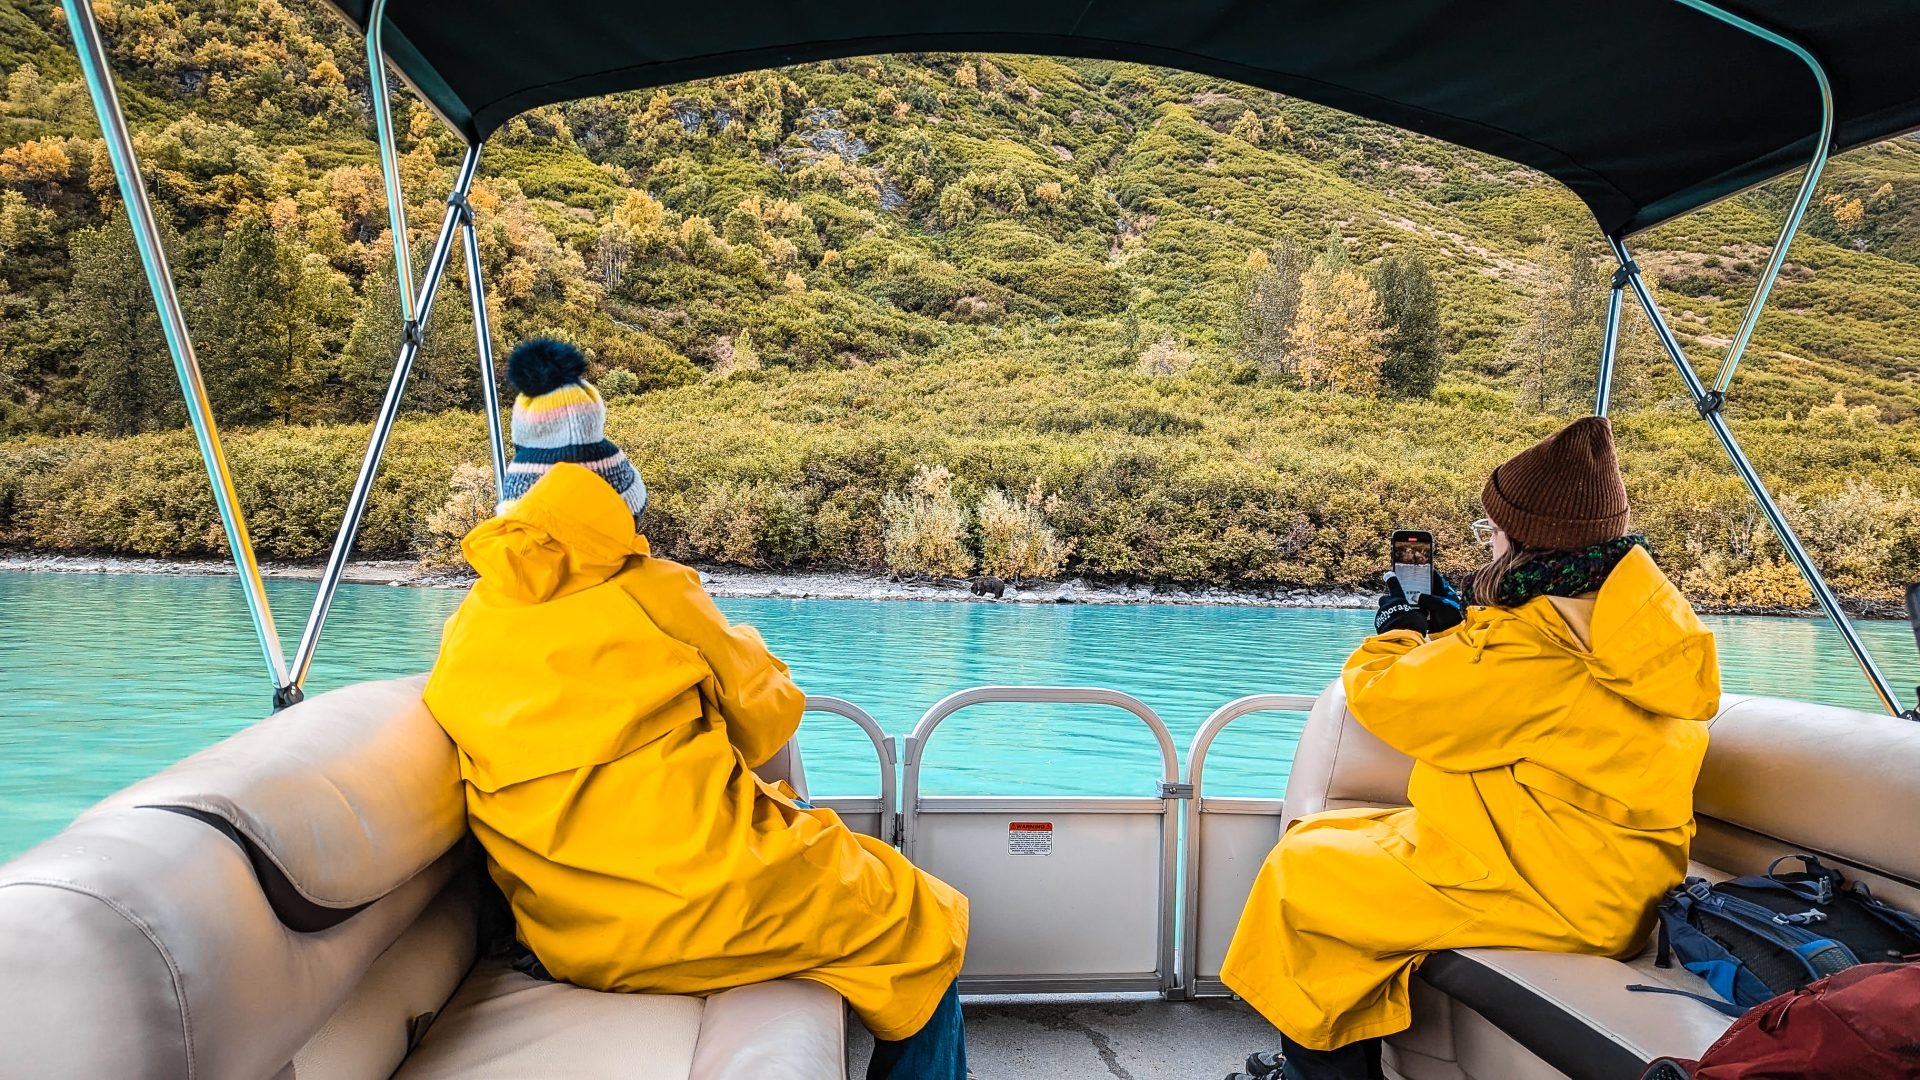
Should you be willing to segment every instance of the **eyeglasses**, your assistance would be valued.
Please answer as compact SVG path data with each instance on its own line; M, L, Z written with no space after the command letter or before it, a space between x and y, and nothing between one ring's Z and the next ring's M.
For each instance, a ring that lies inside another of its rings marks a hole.
M1489 518L1482 518L1471 522L1470 526L1476 543L1485 548L1491 548L1496 530L1495 524Z

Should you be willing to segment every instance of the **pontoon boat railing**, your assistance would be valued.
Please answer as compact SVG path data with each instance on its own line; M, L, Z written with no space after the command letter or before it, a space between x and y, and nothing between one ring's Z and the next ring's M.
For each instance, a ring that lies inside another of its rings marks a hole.
M1177 991L1176 935L1179 805L1188 795L1180 779L1177 749L1163 720L1142 701L1121 691L1097 687L984 686L955 692L930 707L904 741L900 846L906 857L965 892L970 879L994 880L1002 886L991 905L977 900L972 915L977 941L992 939L996 945L971 951L961 977L963 993L1092 993L1154 991L1169 997ZM987 703L1098 706L1131 714L1151 731L1160 761L1151 795L1100 797L1062 796L928 796L921 784L928 744L939 725L964 709ZM1044 826L1044 850L1016 850L1016 829ZM1007 889L1027 888L1033 904L1007 906ZM1098 892L1067 895L1062 889L1097 881ZM1024 864L1025 874L1007 875L1008 862ZM1149 960L1135 968L1115 956ZM1021 940L1042 956L1019 952ZM1057 850L1053 840L1056 823L1061 831Z
M879 765L879 792L874 798L826 796L812 799L815 804L833 809L845 816L860 813L873 813L875 817L875 836L887 844L897 846L900 842L897 780L898 755L895 738L887 734L878 722L867 710L846 699L829 696L806 695L805 711L831 714L852 722L872 745Z
M1188 795L1184 821L1185 853L1180 931L1180 982L1183 998L1225 995L1229 990L1221 983L1217 963L1207 963L1214 940L1204 940L1212 926L1203 926L1203 915L1212 903L1217 882L1218 860L1208 860L1208 816L1233 815L1272 821L1271 837L1260 827L1243 853L1270 848L1277 841L1285 816L1284 801L1277 795L1257 798L1207 797L1204 789L1206 760L1215 740L1231 723L1257 713L1310 713L1318 700L1314 695L1253 694L1231 701L1214 711L1196 731L1188 746L1184 777ZM1250 881L1258 864L1233 867L1237 876ZM1244 902L1244 891L1235 898Z

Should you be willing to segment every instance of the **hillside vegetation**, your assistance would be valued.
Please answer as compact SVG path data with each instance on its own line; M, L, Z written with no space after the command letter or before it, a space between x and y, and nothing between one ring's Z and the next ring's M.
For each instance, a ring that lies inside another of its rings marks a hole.
M1379 570L1383 534L1395 525L1435 527L1453 569L1474 561L1466 528L1488 467L1589 405L1608 267L1591 222L1571 195L1537 174L1384 126L1208 77L1108 62L926 53L815 64L542 109L515 120L489 143L475 196L497 351L539 332L579 341L612 403L611 428L655 493L646 526L660 551L715 563L1246 584L1355 585ZM99 9L217 410L259 547L272 558L312 558L329 542L396 348L399 319L359 48L329 13L303 0L122 1ZM113 183L56 6L0 9L0 542L40 550L206 555L223 542ZM1886 601L1919 561L1920 143L1902 138L1835 161L1741 374L1728 412L1841 586L1854 599ZM1616 405L1640 525L1693 596L1713 604L1789 605L1807 598L1635 313L1624 342ZM457 259L431 324L359 550L451 562L458 535L491 506L471 326ZM1737 323L1793 187L1789 178L1638 238L1636 251L1697 363L1710 370ZM416 255L429 248L459 147L423 106L408 105L399 121Z

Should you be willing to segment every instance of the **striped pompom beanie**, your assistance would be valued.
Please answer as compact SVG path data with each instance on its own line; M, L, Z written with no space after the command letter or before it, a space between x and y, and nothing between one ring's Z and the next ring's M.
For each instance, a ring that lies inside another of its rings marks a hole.
M512 412L513 459L507 471L501 508L520 498L558 462L577 463L597 473L619 492L637 520L647 505L647 488L623 452L605 437L606 405L597 390L585 380L586 360L574 346L544 337L527 340L514 349L508 361L508 376L518 393Z

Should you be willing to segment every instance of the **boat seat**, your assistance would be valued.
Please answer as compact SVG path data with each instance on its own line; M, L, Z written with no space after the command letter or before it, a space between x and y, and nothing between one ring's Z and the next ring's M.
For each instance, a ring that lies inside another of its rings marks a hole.
M1908 911L1920 911L1920 847L1911 842L1910 824L1920 813L1920 725L1881 714L1772 698L1727 696L1716 718L1695 796L1697 825L1691 873L1715 879L1761 871L1778 856L1809 851L1870 885L1877 895ZM1683 969L1655 967L1651 942L1632 959L1477 948L1436 954L1424 963L1412 987L1414 1020L1411 1029L1388 1039L1386 1061L1391 1074L1406 1080L1628 1080L1658 1055L1697 1057L1732 1021L1703 1004L1667 995L1630 992L1624 987L1639 982L1705 993L1706 987ZM1309 717L1287 786L1285 806L1289 821L1329 808L1405 805L1411 762L1354 721L1338 679L1322 695Z
M614 1073L628 1080L744 1080L840 1077L844 1066L844 1001L821 984L791 980L745 987L706 997L601 993L526 976L495 959L476 966L395 1076L395 1080L559 1080Z
M607 994L531 979L479 955L489 885L467 828L455 749L420 701L421 679L361 684L313 697L100 802L61 833L0 868L0 1074L167 1080L345 1080L610 1075L701 1080L843 1078L845 1005L830 989L799 981L743 987L706 998ZM804 786L796 751L762 772Z

